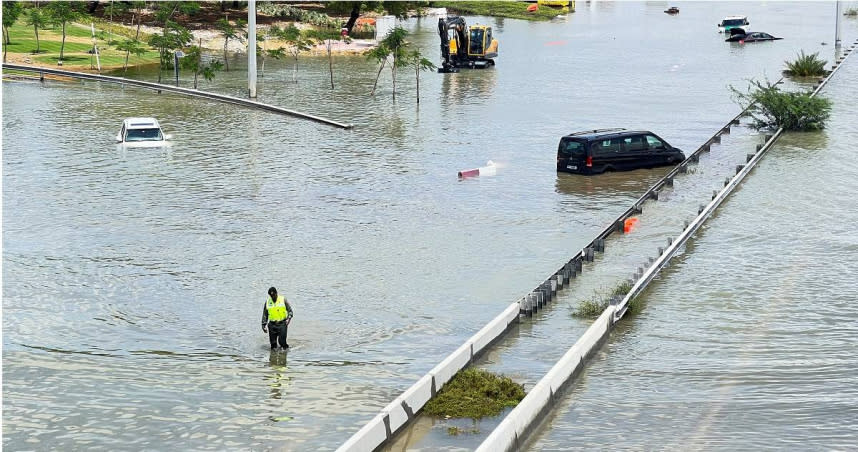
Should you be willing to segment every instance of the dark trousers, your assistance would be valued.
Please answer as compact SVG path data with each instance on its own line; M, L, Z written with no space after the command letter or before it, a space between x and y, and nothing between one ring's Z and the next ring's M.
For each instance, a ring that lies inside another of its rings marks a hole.
M268 328L270 344L272 349L276 348L279 339L279 343L282 348L288 348L287 339L287 325L285 321L278 322L268 322Z

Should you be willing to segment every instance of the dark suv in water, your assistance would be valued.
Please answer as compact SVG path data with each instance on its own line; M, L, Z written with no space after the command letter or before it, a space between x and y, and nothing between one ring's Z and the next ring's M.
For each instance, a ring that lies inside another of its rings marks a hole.
M557 171L585 174L596 174L608 171L622 171L676 164L684 160L685 156L681 150L673 147L660 137L649 131L629 131L625 129L600 129L573 133L561 138L557 153Z

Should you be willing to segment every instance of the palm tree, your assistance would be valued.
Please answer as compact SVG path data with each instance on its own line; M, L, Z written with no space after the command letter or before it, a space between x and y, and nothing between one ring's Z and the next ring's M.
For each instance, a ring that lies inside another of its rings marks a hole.
M37 42L37 49L35 49L35 53L40 53L39 29L45 27L48 23L48 18L46 14L41 11L39 7L33 7L26 12L26 21L27 25L32 25L34 29L35 38Z

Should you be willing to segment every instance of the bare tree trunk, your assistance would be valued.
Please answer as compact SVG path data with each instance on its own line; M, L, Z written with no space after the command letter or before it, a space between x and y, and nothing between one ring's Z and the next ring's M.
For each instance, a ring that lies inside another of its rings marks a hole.
M396 91L396 57L395 53L396 51L394 50L393 62L391 68L392 72L393 94L393 98L395 101Z
M383 60L381 64L372 90L371 95L374 96L379 78L382 71L386 63L386 59L384 60Z
M416 77L416 86L417 96L416 103L419 104L420 102L420 86L419 77L420 67L418 62L415 67Z
M202 56L201 52L202 46L202 38L200 38L199 41L199 46L200 52L198 52L198 59L194 73L194 89L196 90L198 86L198 74L199 74L202 62L201 60Z
M329 59L329 66L330 78L331 88L333 91L334 87L333 71L332 66L332 40L328 38L327 45L327 51Z
M295 56L294 54L293 74L293 83L297 83L297 74L298 58L297 53Z
M62 60L64 56L64 47L66 36L66 22L62 22L62 39L60 53L59 60Z
M139 11L136 15L132 16L132 23L133 25L134 18L137 17L138 21L135 37L135 41L139 40L139 36L141 23ZM130 50L127 50L126 53L124 67L124 72L123 77L127 77L127 67L129 56Z
M225 38L224 49L224 55L225 69L227 73L229 70L227 54L228 38Z
M34 30L37 43L37 47L36 52L37 54L40 53L40 44L38 31L38 27L34 25Z
M360 2L355 2L352 8L349 19L346 24L345 29L346 27L350 36L354 26L359 16L360 10Z

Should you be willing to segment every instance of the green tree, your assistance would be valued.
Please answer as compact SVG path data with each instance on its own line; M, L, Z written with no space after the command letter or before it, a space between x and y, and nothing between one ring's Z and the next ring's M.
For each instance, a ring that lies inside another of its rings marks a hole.
M159 53L159 74L158 83L161 83L161 73L164 68L173 68L173 62L174 49L184 48L192 41L192 35L186 28L171 20L167 20L162 30L162 34L155 34L151 36L148 42L151 46L158 49Z
M334 84L332 58L332 50L333 42L343 39L343 37L339 31L330 29L319 29L313 31L311 34L311 39L313 39L324 44L325 46L329 62L329 68L331 89L333 90L335 86ZM345 40L348 40L347 36Z
M133 54L138 57L146 53L147 49L143 42L136 38L134 39L127 39L118 44L116 48L121 51L125 51L126 55L123 70L123 77L127 76L127 72L128 60L129 54Z
M409 42L405 39L408 34L407 30L397 26L389 32L381 42L381 44L389 49L392 61L390 65L393 85L393 98L395 101L396 91L396 68L405 67L409 64L408 53Z
M298 62L300 54L309 50L315 41L312 37L306 36L293 24L289 25L291 26L281 29L277 27L272 27L271 32L277 39L285 41L288 45L288 52L291 56L293 60L293 82L297 84L297 76Z
M380 44L368 52L366 54L368 59L375 60L379 64L379 68L377 74L371 93L373 97L377 87L378 81L385 66L388 61L390 53L390 49L383 43Z
M39 29L45 27L49 22L49 18L37 5L25 12L26 21L27 25L33 25L35 37L37 44L37 48L35 49L35 53L40 53Z
M3 61L6 62L6 57L8 45L11 44L8 27L12 26L19 18L23 10L22 5L16 1L5 2L5 0L2 4L2 22L4 43L3 50Z
M227 16L226 18L217 20L215 25L222 35L224 39L224 60L226 64L226 71L229 72L228 59L228 43L230 39L236 39L242 42L242 34L245 23L242 19L237 19L235 25L231 24Z
M62 37L59 60L64 59L64 47L66 39L66 27L68 23L77 20L83 16L82 12L79 8L82 4L78 2L64 1L51 1L46 6L50 21L54 24L62 26Z
M185 56L181 61L181 67L192 71L194 75L194 89L198 88L198 76L201 75L208 81L213 80L217 71L223 70L224 64L218 60L213 60L207 64L203 64L202 60L201 41L199 46L192 46L185 51Z
M123 71L123 76L127 76L127 68L129 56L132 52L137 56L138 56L146 52L142 42L139 41L140 29L142 21L142 11L145 6L145 1L133 1L130 6L134 8L134 12L131 23L133 24L136 17L137 25L135 36L133 40L127 40L118 47L121 50L126 50Z
M420 82L419 75L421 71L429 70L433 70L437 67L432 62L424 57L419 49L414 49L408 53L407 58L408 64L414 67L416 79L416 101L418 105L420 101Z
M148 44L159 50L159 65L158 84L162 79L162 72L164 68L173 68L173 61L174 49L184 48L190 44L192 36L188 30L172 18L178 13L192 15L197 13L200 8L198 2L168 1L154 3L156 21L162 25L162 34L156 34L150 37Z
M831 112L831 100L820 97L811 97L810 92L781 92L776 83L752 80L746 94L730 86L740 105L746 108L754 121L753 127L759 129L775 129L782 128L793 131L801 131L822 129Z

